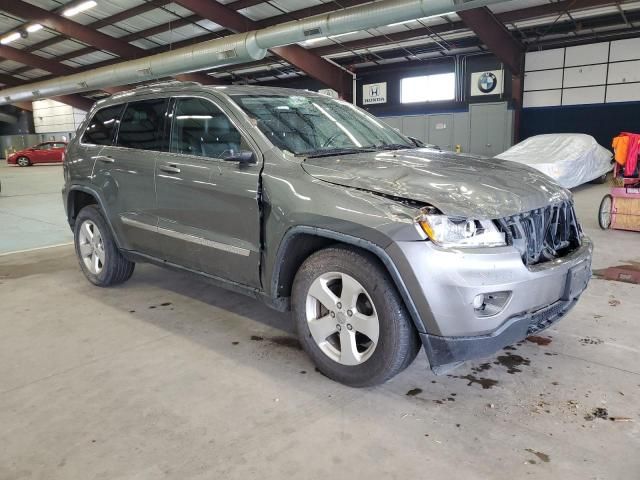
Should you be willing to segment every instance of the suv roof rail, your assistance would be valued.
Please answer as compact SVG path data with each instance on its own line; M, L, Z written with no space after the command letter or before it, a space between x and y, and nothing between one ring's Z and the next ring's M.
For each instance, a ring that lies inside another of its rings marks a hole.
M146 83L136 86L134 90L145 88L174 85L176 84L189 85L199 86L203 85L199 82L191 81L168 80L164 81L159 81L151 83Z

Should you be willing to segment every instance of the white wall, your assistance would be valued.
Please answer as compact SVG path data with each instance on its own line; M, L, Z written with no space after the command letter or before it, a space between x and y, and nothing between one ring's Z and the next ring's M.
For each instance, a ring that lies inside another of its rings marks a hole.
M640 38L636 38L527 53L525 60L524 98L523 107L535 107L569 105L594 104L634 101L640 101Z
M68 136L75 131L86 115L86 112L56 101L47 99L48 100L39 100L33 102L33 112L34 124L36 133L43 134L63 134Z

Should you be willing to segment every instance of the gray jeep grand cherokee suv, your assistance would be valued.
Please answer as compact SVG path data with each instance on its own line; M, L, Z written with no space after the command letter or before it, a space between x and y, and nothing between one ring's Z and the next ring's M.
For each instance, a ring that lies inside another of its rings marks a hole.
M92 284L104 287L128 280L137 261L146 261L197 273L225 287L259 298L280 311L291 309L302 346L324 374L347 385L362 386L382 383L411 364L422 344L433 370L439 374L466 360L485 356L552 325L572 308L589 281L592 244L583 234L575 216L571 194L543 174L519 164L421 148L374 117L348 103L306 91L244 86L206 87L189 83L166 83L137 89L97 102L68 148L64 162L65 184L63 195L81 269Z

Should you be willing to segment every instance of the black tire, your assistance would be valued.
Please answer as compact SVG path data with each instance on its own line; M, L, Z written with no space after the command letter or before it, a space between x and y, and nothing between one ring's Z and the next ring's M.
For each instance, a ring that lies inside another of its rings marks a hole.
M74 243L77 256L81 269L88 280L96 286L105 287L119 284L124 282L132 276L135 267L135 263L128 260L123 256L117 247L110 229L100 209L97 205L88 205L80 211L75 221L74 230ZM80 230L86 221L92 222L99 230L101 236L104 253L104 262L99 273L96 274L90 271L84 261L80 252Z
M22 167L31 166L32 164L28 157L24 156L20 156L22 157L17 158L16 163L18 166Z
M308 257L296 274L292 291L292 311L300 342L319 370L329 378L352 387L364 387L382 384L406 368L415 359L421 344L416 330L403 302L387 272L375 256L365 252L347 247L336 246L321 250ZM359 365L344 365L333 359L323 352L312 336L307 319L307 294L314 281L319 277L330 272L337 272L348 275L361 284L373 304L378 317L379 329L378 341L372 354Z
M590 183L595 184L602 184L606 183L607 179L607 174L604 174L591 181Z
M598 223L601 229L605 230L609 229L611 224L612 218L612 210L613 202L612 197L609 193L602 198L599 208L598 213ZM605 219L606 213L602 210L608 205L610 209L608 216L608 220Z

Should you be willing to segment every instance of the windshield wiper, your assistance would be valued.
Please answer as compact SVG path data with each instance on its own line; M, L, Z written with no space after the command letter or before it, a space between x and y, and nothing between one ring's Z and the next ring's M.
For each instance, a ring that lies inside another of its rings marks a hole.
M401 144L385 144L376 146L377 151L378 150L395 150L408 149L412 149L416 148L416 146Z
M371 152L375 151L375 147L345 147L322 149L309 150L304 152L296 153L296 156L304 156L310 158L339 155Z

